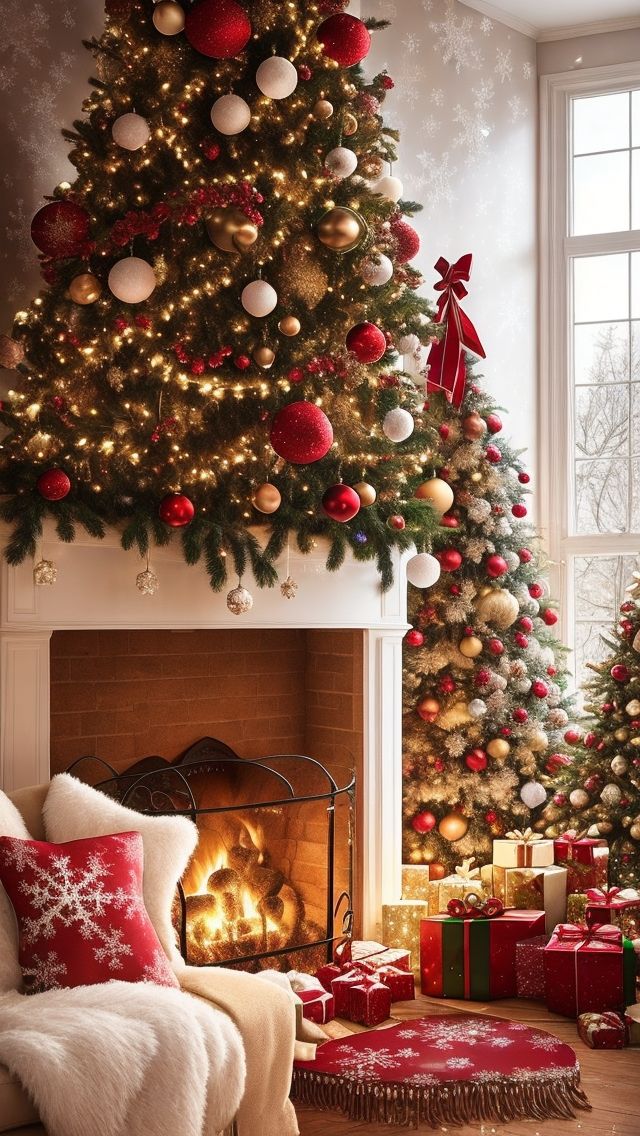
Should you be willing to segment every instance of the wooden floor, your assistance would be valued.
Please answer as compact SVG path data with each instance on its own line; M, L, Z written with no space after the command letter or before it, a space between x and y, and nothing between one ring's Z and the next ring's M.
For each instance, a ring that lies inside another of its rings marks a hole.
M548 1031L574 1048L580 1062L582 1073L582 1086L592 1106L592 1112L580 1111L575 1120L519 1121L502 1125L487 1123L450 1129L459 1136L573 1136L640 1136L640 1047L614 1051L591 1050L578 1037L575 1022L549 1013L542 1004L518 1000L507 1000L485 1004L437 1000L420 997L414 1001L394 1004L393 1018L400 1019L452 1012L456 1010L488 1014L508 1020L517 1020ZM298 1106L298 1114L301 1136L378 1136L407 1130L349 1120L338 1113L317 1111ZM421 1127L415 1132L432 1133L433 1129Z

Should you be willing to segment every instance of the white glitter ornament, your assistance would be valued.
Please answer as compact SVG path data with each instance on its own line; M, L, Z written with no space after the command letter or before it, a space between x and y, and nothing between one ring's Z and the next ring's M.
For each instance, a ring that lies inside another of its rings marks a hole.
M136 575L136 588L144 595L154 595L159 587L159 579L157 575L147 567L147 568Z
M397 408L387 412L383 421L382 428L385 435L390 441L397 443L404 441L412 435L415 425L412 415L407 411L401 408Z
M393 264L389 257L384 254L378 253L374 257L366 260L360 265L359 273L361 277L366 284L377 287L383 285L389 281L393 275Z
M372 186L373 192L382 196L395 203L402 197L404 190L403 185L399 178L390 175L386 175L382 177Z
M280 586L280 591L283 597L287 599L295 599L299 584L289 575L287 577Z
M620 789L615 783L610 783L604 786L600 794L600 799L607 807L615 807L619 804L622 794Z
M272 312L278 303L278 296L274 288L266 281L258 279L246 285L241 294L241 302L243 307L250 315L260 318L264 318Z
M420 341L417 335L413 333L409 333L399 338L396 342L396 348L400 354L414 354L420 349Z
M436 558L427 553L419 553L409 559L406 569L408 581L415 586L421 588L427 588L432 586L436 583L440 576L441 570L440 565Z
M631 717L637 717L640 713L640 700L636 699L632 699L626 704L625 709L626 713Z
M38 586L51 586L56 583L57 575L57 569L53 561L42 559L35 565L33 570L34 584Z
M589 795L584 789L574 789L569 795L569 799L570 803L573 808L581 809L585 807L589 804Z
M525 805L531 809L535 808L542 804L547 798L546 791L540 783L534 781L530 781L524 784L520 792L520 796Z
M289 97L297 87L298 81L298 76L295 66L287 59L280 56L272 56L261 63L256 72L256 83L261 92L266 96L272 99L283 99Z
M615 775L620 777L627 773L629 766L628 760L621 755L617 755L612 758L610 768Z
M339 179L344 179L352 175L355 171L358 164L358 160L356 154L346 147L336 147L327 153L325 160L325 167L333 176Z
M244 614L252 608L253 604L253 598L247 589L240 585L232 590L227 594L227 606L230 612L236 615Z
M114 120L112 127L112 136L115 143L122 148L131 151L135 151L146 145L150 137L150 129L146 119L135 113L127 113Z
M485 715L487 711L487 704L481 699L471 699L468 705L469 712L474 718L479 718Z
M239 134L248 127L251 117L251 111L249 105L240 96L233 94L226 94L216 100L211 109L211 119L214 126L219 132L227 136Z
M146 260L132 256L117 261L110 270L108 278L108 286L115 297L125 303L136 304L147 300L153 292L156 286L156 277L152 267Z

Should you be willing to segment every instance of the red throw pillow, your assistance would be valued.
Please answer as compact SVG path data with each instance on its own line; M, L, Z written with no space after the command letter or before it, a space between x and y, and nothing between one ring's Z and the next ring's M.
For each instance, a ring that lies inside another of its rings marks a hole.
M25 989L31 994L54 988L99 984L114 979L131 982L147 981L169 986L178 985L143 903L143 845L140 833L128 832L58 844L0 836L0 876L18 920L19 957Z

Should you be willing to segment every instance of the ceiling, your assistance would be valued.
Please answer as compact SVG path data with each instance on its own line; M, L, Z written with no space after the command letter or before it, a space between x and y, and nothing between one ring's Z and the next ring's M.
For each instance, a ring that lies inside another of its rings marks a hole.
M544 33L556 32L560 29L575 35L582 25L590 25L588 31L599 30L593 25L603 24L602 30L624 29L640 25L640 13L638 0L498 0L494 3L489 0L463 0L467 5L539 38L552 38Z

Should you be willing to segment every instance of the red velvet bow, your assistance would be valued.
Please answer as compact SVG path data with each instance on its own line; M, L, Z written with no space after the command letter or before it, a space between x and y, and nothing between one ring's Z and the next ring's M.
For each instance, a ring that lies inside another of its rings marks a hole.
M602 905L606 905L610 904L614 901L621 891L620 887L612 887L606 890L595 888L587 889L586 896L590 904Z
M501 915L504 911L504 906L498 898L493 897L482 899L474 894L474 899L479 902L469 903L468 898L464 900L460 899L451 899L447 905L447 913L454 918L492 918Z
M440 257L434 267L442 275L442 280L435 284L435 290L442 293L438 302L436 319L446 327L443 338L432 345L428 359L428 386L444 390L447 400L458 408L464 398L466 369L463 349L468 349L484 359L485 352L472 322L462 310L460 302L468 293L463 281L469 281L473 254L465 254L452 266L444 257Z
M584 945L594 941L612 944L619 944L622 939L622 933L619 927L613 924L597 925L591 928L581 924L561 924L556 927L554 934L558 941L579 942Z
M575 830L568 830L555 839L557 843L566 843L571 844L586 838L586 830L579 831Z

